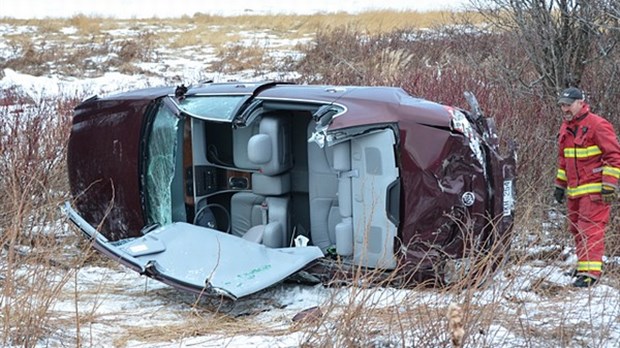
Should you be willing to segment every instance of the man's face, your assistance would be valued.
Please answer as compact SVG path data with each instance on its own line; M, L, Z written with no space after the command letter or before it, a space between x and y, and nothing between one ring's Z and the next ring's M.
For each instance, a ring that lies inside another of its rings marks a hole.
M563 115L564 120L569 121L571 121L581 110L583 105L583 101L581 100L575 100L574 102L570 104L562 103L559 104L561 108Z

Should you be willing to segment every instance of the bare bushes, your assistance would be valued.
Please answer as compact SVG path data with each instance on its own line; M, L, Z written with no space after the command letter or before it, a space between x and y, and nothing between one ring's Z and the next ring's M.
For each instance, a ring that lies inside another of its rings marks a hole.
M8 40L7 44L10 50L10 57L0 65L0 69L8 68L19 71L28 71L31 75L39 76L44 74L49 71L51 62L57 59L59 52L60 51L51 49L43 44L34 42L30 37L22 37L18 37Z
M250 45L240 44L231 44L220 49L217 53L218 60L211 65L211 70L223 73L235 73L246 70L255 71L256 75L260 75L266 71L270 71L276 61L270 55L268 50L256 42Z
M77 100L44 100L37 103L24 97L8 91L0 100L2 114L0 128L2 155L0 159L1 186L3 192L13 199L3 199L1 211L5 214L12 213L16 216L27 217L21 212L25 210L31 211L36 207L41 207L56 203L59 197L64 197L67 190L65 170L65 144L69 134L72 109ZM3 219L0 221L4 226L7 221Z
M63 40L53 39L49 40L39 39L33 36L15 36L7 42L11 52L10 57L5 61L0 63L0 69L8 68L28 74L39 76L50 74L61 74L67 76L98 76L110 71L120 71L131 74L142 72L137 65L139 63L152 61L157 58L155 49L156 39L153 32L138 32L135 37L120 40L104 33L85 37L74 40L67 38Z
M308 45L303 45L299 47L304 53L303 58L297 63L295 70L300 73L303 81L309 83L325 83L345 85L366 85L395 84L398 74L411 68L418 59L414 59L415 53L405 48L410 39L406 31L402 31L386 34L371 35L352 27L338 27L334 28L325 28L318 31L314 41Z
M38 340L51 330L49 312L59 295L60 290L69 279L73 265L64 253L66 241L62 234L67 229L61 225L58 208L59 203L67 198L68 191L65 172L65 147L70 125L70 116L75 100L47 100L37 103L5 90L0 97L0 188L4 195L0 205L0 270L2 284L0 294L0 314L2 345L34 346Z
M138 32L136 37L120 41L117 43L115 51L120 61L125 62L148 62L156 59L155 49L156 45L156 37L155 33L148 31L144 32Z
M524 79L533 85L542 85L549 95L553 95L568 86L581 86L584 81L583 76L590 70L590 65L597 60L604 60L609 65L618 65L614 60L614 51L618 43L618 7L611 2L603 0L581 1L572 2L548 0L531 2L524 1L518 2L500 0L488 1L474 1L470 1L478 13L484 17L487 23L500 30L514 33L515 40L527 56L528 68L536 72L532 79Z

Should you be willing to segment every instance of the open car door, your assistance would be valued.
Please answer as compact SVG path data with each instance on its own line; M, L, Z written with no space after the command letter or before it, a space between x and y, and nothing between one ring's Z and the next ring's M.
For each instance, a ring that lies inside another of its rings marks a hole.
M180 289L190 291L198 294L224 296L234 300L264 289L282 281L316 259L323 257L321 250L317 247L268 248L263 245L212 229L181 222L173 223L153 230L138 238L131 238L113 242L109 241L77 214L70 204L66 203L65 210L69 217L93 243L94 247L101 252L140 273Z

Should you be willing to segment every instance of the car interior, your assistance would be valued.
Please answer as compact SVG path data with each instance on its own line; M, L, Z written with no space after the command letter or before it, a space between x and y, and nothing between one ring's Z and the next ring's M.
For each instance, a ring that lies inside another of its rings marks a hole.
M191 118L191 166L184 169L186 202L195 202L188 215L198 225L216 229L273 248L294 247L296 238L301 236L324 252L334 252L353 263L373 267L392 268L396 266L393 250L396 226L386 218L386 192L398 175L394 155L394 135L391 129L378 130L370 134L322 147L310 140L317 127L311 111L295 109L289 106L286 110L259 108L244 127L233 127L230 122ZM386 183L374 180L385 176ZM355 195L353 190L369 192Z

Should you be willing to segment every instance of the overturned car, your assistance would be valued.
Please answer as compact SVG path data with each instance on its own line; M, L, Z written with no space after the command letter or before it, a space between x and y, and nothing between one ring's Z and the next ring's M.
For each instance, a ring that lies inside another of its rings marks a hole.
M469 94L470 112L410 96L400 88L312 86L265 82L259 83L209 83L188 87L151 88L86 100L76 107L68 150L68 172L73 200L63 206L67 214L99 251L142 274L184 290L236 299L259 291L303 271L318 278L343 267L395 273L415 282L430 280L447 284L480 264L470 262L473 257L507 252L514 214L515 155L513 146L506 157L501 157L493 119L482 116L474 97ZM494 268L502 257L494 257L491 262Z

